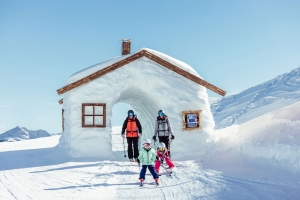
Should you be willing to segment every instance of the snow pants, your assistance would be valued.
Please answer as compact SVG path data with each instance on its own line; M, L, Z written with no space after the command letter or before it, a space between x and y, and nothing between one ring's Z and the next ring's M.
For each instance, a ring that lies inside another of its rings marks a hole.
M141 170L139 179L141 179L145 180L145 176L147 168L148 168L153 177L153 179L159 178L159 176L155 170L154 169L154 165L142 165L142 169Z
M173 161L168 158L165 159L167 164L169 167L170 168L176 167L175 166L173 162L171 162ZM155 164L155 168L156 172L159 172L160 167L161 163L160 161L156 160Z
M127 137L128 149L128 157L129 159L138 158L139 154L138 146L138 142L139 138L137 137Z

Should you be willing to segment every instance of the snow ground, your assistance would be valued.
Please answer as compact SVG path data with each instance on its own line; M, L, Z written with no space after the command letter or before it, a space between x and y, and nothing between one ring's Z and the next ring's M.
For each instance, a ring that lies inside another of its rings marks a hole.
M119 127L114 127L112 135L113 147L119 157L119 161L100 161L88 159L84 160L79 160L66 157L57 146L60 135L11 143L1 143L0 150L0 199L87 199L297 199L300 193L299 179L291 180L282 179L278 180L244 178L232 175L226 175L220 170L204 169L200 162L194 161L174 161L177 167L174 175L170 177L164 172L160 178L160 186L156 187L153 183L152 177L147 173L145 186L141 188L138 183L139 169L136 163L132 163L128 162L124 155L122 139L119 139Z

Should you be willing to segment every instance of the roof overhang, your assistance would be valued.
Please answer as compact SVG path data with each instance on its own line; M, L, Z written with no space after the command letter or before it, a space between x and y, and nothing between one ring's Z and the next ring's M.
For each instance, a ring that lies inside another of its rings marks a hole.
M106 67L91 74L85 77L65 86L57 90L58 95L64 94L65 93L75 88L87 83L104 75L136 60L144 56L153 61L171 70L200 85L201 85L222 96L225 96L226 93L227 92L206 81L192 74L173 64L161 58L146 50L142 50L124 59Z

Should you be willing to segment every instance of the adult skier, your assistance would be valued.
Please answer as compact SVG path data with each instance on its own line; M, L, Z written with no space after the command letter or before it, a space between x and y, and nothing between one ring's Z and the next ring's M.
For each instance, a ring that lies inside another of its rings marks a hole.
M128 115L123 124L122 129L121 135L124 139L125 137L125 129L126 131L126 135L128 146L128 157L131 162L139 161L137 159L139 155L138 145L139 137L140 136L142 135L142 127L139 121L135 115L133 110L129 110L128 113Z
M168 150L168 154L170 157L170 149L169 145L170 143L170 139L172 140L176 139L175 138L173 134L170 122L167 115L164 114L166 113L162 110L159 110L158 112L158 116L156 120L155 129L153 139L155 143L157 141L155 136L158 136L160 144L162 142L163 142Z
M152 148L151 147L151 143L150 139L146 139L143 143L143 147L140 151L140 153L138 159L139 159L138 162L140 161L142 164L142 169L141 169L139 178L140 180L141 186L143 186L143 183L145 179L145 176L147 168L148 168L153 177L154 181L155 180L156 185L158 185L159 177L159 176L155 170L154 167L154 162L156 159L156 151Z

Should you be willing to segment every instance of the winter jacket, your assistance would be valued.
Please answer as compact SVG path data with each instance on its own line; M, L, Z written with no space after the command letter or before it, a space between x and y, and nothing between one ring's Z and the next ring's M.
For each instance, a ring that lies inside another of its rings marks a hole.
M154 136L157 136L158 134L158 137L165 136L169 136L173 135L170 122L169 121L167 116L163 116L165 117L157 117L157 119L155 127Z
M157 155L157 159L158 158L161 160L163 160L167 158L170 159L168 154L168 150L166 148L164 152L160 152L159 150L156 151Z
M152 148L148 149L148 150L143 147L140 151L139 154L138 158L142 164L143 165L150 165L154 164L154 162L156 159L156 151L153 149Z
M139 132L141 136L142 132L142 127L139 121L136 117L135 115L131 120L128 116L125 120L122 127L122 131L121 134L124 134L125 132L125 128L126 130L126 137L139 137L138 131Z

